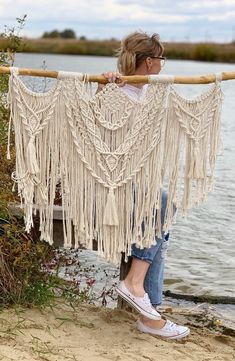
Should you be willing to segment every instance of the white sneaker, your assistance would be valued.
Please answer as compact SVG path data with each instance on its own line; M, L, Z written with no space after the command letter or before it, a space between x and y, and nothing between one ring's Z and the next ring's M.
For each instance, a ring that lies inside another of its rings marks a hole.
M149 297L147 293L145 293L143 297L137 297L130 293L125 284L122 280L116 288L117 293L126 301L139 312L146 317L147 317L154 320L159 320L161 319L161 315L155 310L151 304Z
M165 325L162 328L158 329L153 329L145 325L139 320L137 322L137 326L138 330L145 333L149 333L155 335L165 338L170 339L180 339L185 337L190 334L190 330L189 328L185 326L181 326L174 323L169 320L167 320Z

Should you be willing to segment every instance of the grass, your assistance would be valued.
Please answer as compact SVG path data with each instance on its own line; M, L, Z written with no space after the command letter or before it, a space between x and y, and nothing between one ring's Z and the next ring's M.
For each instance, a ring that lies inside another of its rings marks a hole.
M120 42L114 39L106 40L88 40L66 39L33 39L23 38L20 44L17 44L19 52L38 53L66 54L77 55L113 56L115 51L119 48ZM169 43L164 43L166 57L170 59L180 59L220 62L235 63L235 43L220 44L216 43ZM8 39L2 37L0 40L0 49L7 50L10 46L14 48L15 45Z
M196 44L190 43L168 43L165 47L166 56L170 59L176 59L193 60L213 62L218 62L235 63L235 43L222 44L212 43L194 43Z

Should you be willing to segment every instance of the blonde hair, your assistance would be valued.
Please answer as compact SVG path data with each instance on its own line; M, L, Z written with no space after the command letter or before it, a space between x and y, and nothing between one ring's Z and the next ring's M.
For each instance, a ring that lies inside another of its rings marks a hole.
M159 34L155 33L151 36L144 32L133 32L127 36L122 40L120 49L115 52L118 57L117 66L120 73L124 75L132 75L141 63L148 57L156 56L160 56L163 54L164 48L161 42L160 43L160 38Z

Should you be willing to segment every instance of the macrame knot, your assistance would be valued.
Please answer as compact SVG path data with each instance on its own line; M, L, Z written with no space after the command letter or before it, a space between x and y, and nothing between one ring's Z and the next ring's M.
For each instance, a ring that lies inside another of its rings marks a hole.
M201 152L199 142L200 141L196 140L195 141L193 145L193 149L191 155L192 156L188 178L197 179L203 178L203 164Z
M27 163L28 171L30 174L36 174L40 172L39 167L37 161L36 155L35 140L35 135L31 135L27 146L26 155L26 159Z
M108 194L105 208L104 212L103 223L104 225L113 226L118 226L119 224L118 216L117 211L115 196L114 192L114 188L110 187L109 190Z

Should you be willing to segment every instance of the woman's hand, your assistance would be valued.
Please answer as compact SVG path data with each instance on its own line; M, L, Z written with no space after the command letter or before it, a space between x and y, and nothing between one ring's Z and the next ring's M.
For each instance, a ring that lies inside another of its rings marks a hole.
M127 80L122 81L121 78L122 75L120 73L116 72L105 72L101 74L103 76L107 79L109 83L116 82L116 84L120 87L124 86L127 82ZM99 83L98 85L97 92L101 91L105 85L106 84L101 84Z

